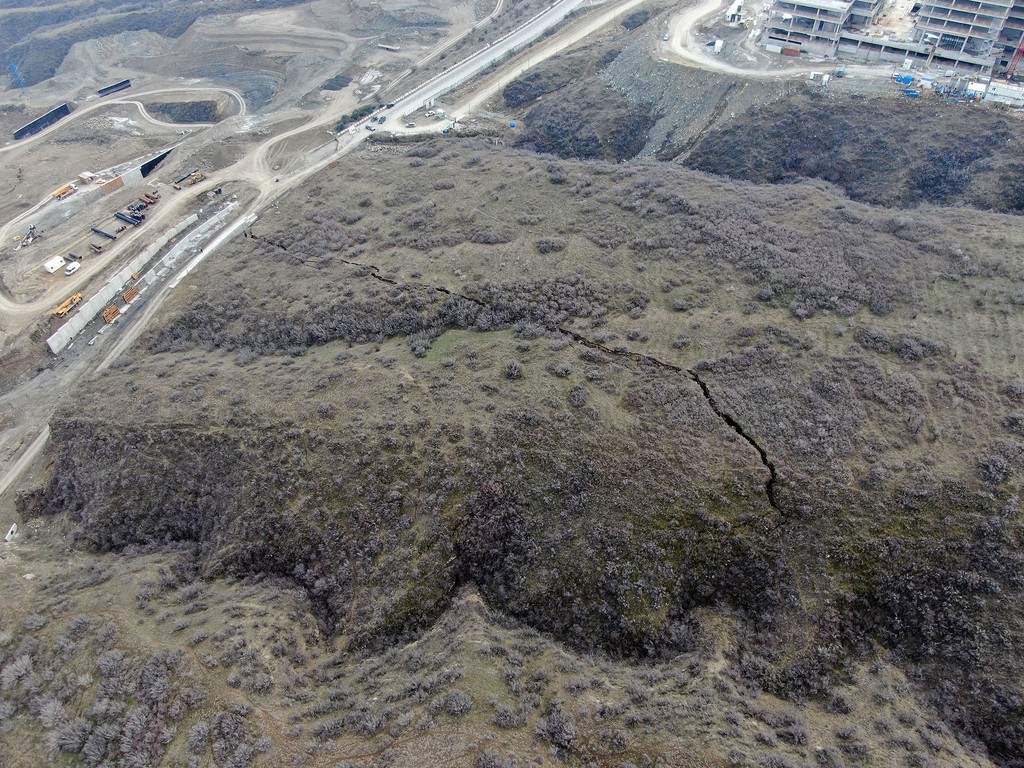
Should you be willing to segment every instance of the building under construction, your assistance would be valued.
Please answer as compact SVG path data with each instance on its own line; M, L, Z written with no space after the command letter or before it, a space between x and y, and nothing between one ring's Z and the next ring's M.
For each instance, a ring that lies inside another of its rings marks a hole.
M921 0L911 8L911 21L904 34L874 28L885 0L775 0L761 42L766 49L793 54L804 53L870 61L910 61L915 65L930 65L985 74L1014 74L1024 52L1024 0Z

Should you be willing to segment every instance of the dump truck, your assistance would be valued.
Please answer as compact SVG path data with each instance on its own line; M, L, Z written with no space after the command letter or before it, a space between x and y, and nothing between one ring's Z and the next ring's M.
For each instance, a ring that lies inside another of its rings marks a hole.
M64 317L70 312L73 307L80 303L83 297L82 293L78 292L68 298L51 312L51 317Z

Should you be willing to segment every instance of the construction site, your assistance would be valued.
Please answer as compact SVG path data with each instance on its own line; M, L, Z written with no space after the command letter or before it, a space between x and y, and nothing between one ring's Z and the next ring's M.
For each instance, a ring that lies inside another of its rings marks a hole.
M760 43L766 50L784 55L808 54L854 61L907 63L906 68L917 67L955 70L959 73L1014 78L1024 54L1024 0L922 0L775 0L769 7L761 6L763 29L760 33Z

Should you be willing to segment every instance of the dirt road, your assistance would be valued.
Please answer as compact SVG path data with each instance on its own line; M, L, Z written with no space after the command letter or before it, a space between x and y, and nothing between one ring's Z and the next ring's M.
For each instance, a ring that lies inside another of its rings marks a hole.
M48 423L57 404L80 377L102 368L128 349L184 274L250 222L257 213L331 163L359 146L368 136L363 132L338 136L309 154L323 157L283 177L269 167L267 159L281 143L307 132L321 132L335 125L347 107L344 98L336 97L319 115L304 124L273 137L258 145L240 162L209 175L207 180L193 189L196 195L230 181L249 181L258 189L258 196L206 246L180 274L156 292L137 316L127 318L127 326L112 347L102 351L80 343L72 354L63 356L49 369L2 397L2 402L10 404L21 414L19 434L30 434L33 426L40 431L0 475L0 495L9 488L47 445L49 434ZM429 99L480 73L516 48L528 44L556 24L586 0L561 0L499 41L459 63L436 78L396 99L395 113L414 110ZM114 103L138 103L138 97L193 90L228 92L239 101L244 115L244 101L238 93L223 88L163 88L94 104L77 111L70 119L76 119ZM571 43L590 34L626 10L640 4L643 0L622 0L596 18L573 30ZM172 220L189 198L183 196L169 202L156 212L147 230L152 231ZM534 64L553 54L571 41L557 37L529 57ZM15 314L39 311L38 302L21 305L0 301L0 312ZM31 138L38 141L66 121Z
M104 99L79 108L64 119L27 138L12 142L0 148L0 154L17 150L41 140L50 134L65 127L71 122L99 110L105 109L112 105L128 103L138 106L147 119L157 124L176 128L193 126L196 124L186 124L164 123L156 120L149 115L137 100L144 96L155 96L174 93L200 93L204 92L227 93L239 104L239 116L247 115L247 106L243 96L236 90L224 87L194 86L196 87L170 87L135 93L127 96Z
M669 21L670 40L662 43L661 60L672 61L710 71L752 79L793 79L803 77L813 71L829 70L829 65L821 62L808 63L798 59L780 62L780 67L771 69L758 69L739 67L731 64L718 55L708 52L708 47L693 34L694 28L729 5L729 0L705 0L684 10ZM878 77L891 69L891 64L878 65L846 65L846 76L851 78L862 77Z

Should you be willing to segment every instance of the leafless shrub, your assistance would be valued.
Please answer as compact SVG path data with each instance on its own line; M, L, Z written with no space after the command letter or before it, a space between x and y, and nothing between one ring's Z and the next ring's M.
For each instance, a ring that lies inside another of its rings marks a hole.
M463 691L459 690L448 692L448 694L445 700L444 708L447 713L457 717L460 717L466 714L472 709L473 701L471 697Z
M564 749L571 750L577 747L580 736L573 717L563 710L561 703L556 701L552 703L547 713L537 724L535 731L541 738L556 746Z
M1003 386L1000 391L1004 395L1017 402L1024 402L1024 379L1014 379Z
M507 704L499 704L492 719L493 724L504 729L519 728L525 724L527 717L527 712L521 708Z
M589 390L584 384L577 384L572 387L569 392L569 401L572 406L579 408L585 406L589 399Z
M564 239L555 237L545 237L537 240L535 246L538 253L545 254L555 252L559 252L563 250L568 246Z

